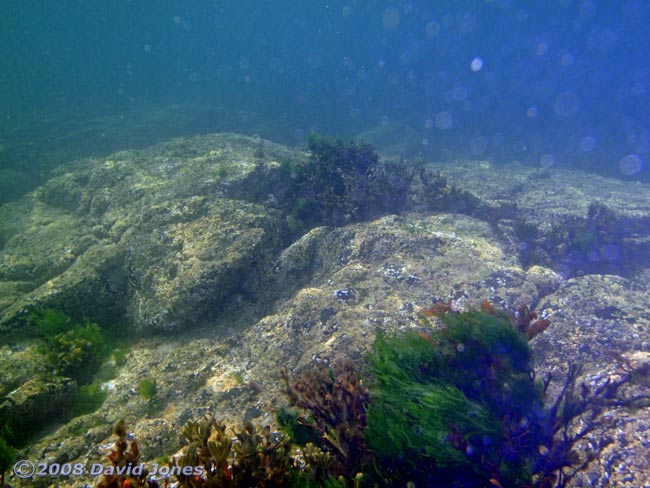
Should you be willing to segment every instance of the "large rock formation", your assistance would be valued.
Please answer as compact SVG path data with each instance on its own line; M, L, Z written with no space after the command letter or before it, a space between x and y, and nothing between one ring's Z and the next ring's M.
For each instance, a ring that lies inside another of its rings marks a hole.
M485 300L512 312L522 303L532 305L553 324L533 342L540 370L561 374L569 357L586 363L585 377L592 381L612 372L620 355L642 360L650 351L650 321L645 304L648 291L647 255L649 187L566 172L541 173L521 166L495 167L487 163L465 162L450 166L420 165L409 181L407 202L383 216L333 227L318 226L300 235L288 220L292 166L305 162L309 155L265 141L229 134L173 140L146 150L117 153L105 159L79 161L60 168L45 185L23 199L0 207L0 319L8 345L0 349L0 365L20 361L20 368L6 370L11 382L0 392L10 395L30 378L20 371L46 375L22 319L37 306L59 308L75 318L88 317L102 324L120 320L140 334L112 379L103 383L109 396L96 412L66 421L58 430L35 436L21 455L29 459L65 462L103 462L112 422L125 417L139 439L147 461L173 452L181 446L173 430L209 411L232 425L245 419L272 424L275 410L283 401L279 372L345 356L361 361L377 330L393 331L417 326L419 310L450 299L455 307L471 309ZM594 486L641 486L650 481L650 471L639 453L649 445L650 414L614 412L610 433L616 440L581 480ZM451 183L477 195L477 202L459 204L468 214L441 212L426 204L434 190L468 198L438 181L434 189L426 175L442 171ZM136 391L141 380L156 378L155 399L146 399ZM70 479L69 486L80 486L85 479Z

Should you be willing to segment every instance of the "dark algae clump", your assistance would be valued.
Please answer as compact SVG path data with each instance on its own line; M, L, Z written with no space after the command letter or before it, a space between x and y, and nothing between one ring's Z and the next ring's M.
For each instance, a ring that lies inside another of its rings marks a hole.
M11 469L16 459L15 452L14 450L0 434L0 487L4 487L5 474Z
M376 213L376 203L381 202L379 191L388 183L379 170L379 158L371 145L360 142L329 139L313 133L308 139L308 149L311 154L309 161L288 168L291 177L295 183L294 194L296 198L289 211L289 218L294 226L308 228L318 225L340 225L361 220L368 217L371 210Z
M269 191L278 193L277 187L286 189L275 197L279 202L286 201L284 205L289 225L294 234L300 234L316 226L323 225L338 226L373 219L389 213L399 213L409 210L444 210L472 214L480 202L469 192L460 190L448 184L445 178L439 174L405 161L381 161L372 145L362 142L327 138L313 133L308 140L309 160L305 162L285 163L283 167L284 177L281 182L276 182L277 189Z

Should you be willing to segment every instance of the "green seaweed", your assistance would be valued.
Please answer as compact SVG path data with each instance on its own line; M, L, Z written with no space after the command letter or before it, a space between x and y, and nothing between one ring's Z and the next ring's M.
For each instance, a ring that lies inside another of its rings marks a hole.
M137 390L141 397L145 399L150 401L154 399L157 393L157 387L155 379L150 377L148 377L142 380L141 380L138 386Z
M12 467L16 460L15 451L12 446L8 444L4 437L0 436L0 488L5 487L5 473Z
M81 323L76 323L61 311L52 309L43 309L33 312L28 319L29 323L39 331L43 342L38 346L37 351L44 356L57 375L71 377L81 384L89 383L103 360L108 354L110 348L105 333L99 325L86 319Z
M72 413L74 417L93 412L99 408L103 403L107 396L107 392L101 388L101 385L97 383L93 383L86 385L82 385L79 389L72 407Z
M456 314L452 312L444 316L445 328L441 331L420 333L413 331L397 336L378 335L369 357L370 371L374 379L364 435L370 449L378 458L377 466L391 466L380 470L382 476L427 486L439 479L455 479L463 486L487 485L490 478L498 480L505 486L525 486L530 480L532 465L540 439L540 427L536 417L542 406L542 392L533 381L531 353L526 338L506 318L483 311Z

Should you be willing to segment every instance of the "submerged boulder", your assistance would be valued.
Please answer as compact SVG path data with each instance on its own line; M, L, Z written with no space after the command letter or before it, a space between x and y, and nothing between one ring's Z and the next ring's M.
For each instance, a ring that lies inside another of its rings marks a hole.
M229 134L175 140L141 151L125 151L103 159L85 159L60 167L45 184L20 201L0 208L0 288L4 291L0 306L0 327L8 328L37 305L62 309L71 316L105 322L128 316L138 330L156 329L171 330L208 320L223 304L225 297L255 294L254 285L247 289L246 277L258 272L270 255L279 252L286 239L286 222L274 210L226 196L236 188L245 195L249 176L261 167L278 167L278 160L289 161L303 156L292 150L272 143Z

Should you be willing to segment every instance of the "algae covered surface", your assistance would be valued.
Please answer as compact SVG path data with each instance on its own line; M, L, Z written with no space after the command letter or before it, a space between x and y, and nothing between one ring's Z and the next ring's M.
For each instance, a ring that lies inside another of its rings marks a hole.
M14 415L18 405L35 405L50 391L52 412L25 408L20 413L53 418L23 441L19 453L24 459L103 463L111 441L111 427L117 419L126 417L147 462L176 453L183 445L177 434L185 423L211 413L231 427L249 420L259 425L275 424L275 415L283 401L281 369L293 371L347 357L361 365L377 334L392 334L419 328L422 312L443 301L462 311L477 308L485 300L513 314L522 303L530 305L553 324L531 342L537 369L562 376L568 357L582 360L586 381L598 381L613 373L619 357L641 362L650 351L650 322L645 305L648 283L644 198L627 207L619 200L633 187L636 194L650 195L646 185L602 179L580 192L573 189L578 173L559 170L548 176L523 167L494 168L485 162L460 163L452 169L421 161L412 171L383 159L375 163L381 172L363 175L376 183L398 185L406 194L368 215L334 201L352 191L375 191L373 185L326 193L331 208L346 209L334 221L319 223L320 213L296 226L296 200L309 198L309 186L298 179L311 160L309 152L231 133L172 140L140 151L128 151L62 165L45 184L23 198L0 207L0 323L5 343L2 348L2 408ZM26 318L39 309L58 309L76 324L88 319L107 331L116 326L129 338L120 355L107 355L97 380L107 395L98 409L72 419L67 410L77 386L65 383L38 351L40 340ZM650 421L646 411L613 411L606 433L613 441L578 479L598 487L645 483L650 475L641 453L647 446ZM553 211L541 189L571 195L576 204ZM153 378L156 386L143 396L138 386ZM89 480L69 478L61 485L80 486ZM375 176L399 174L397 181Z

